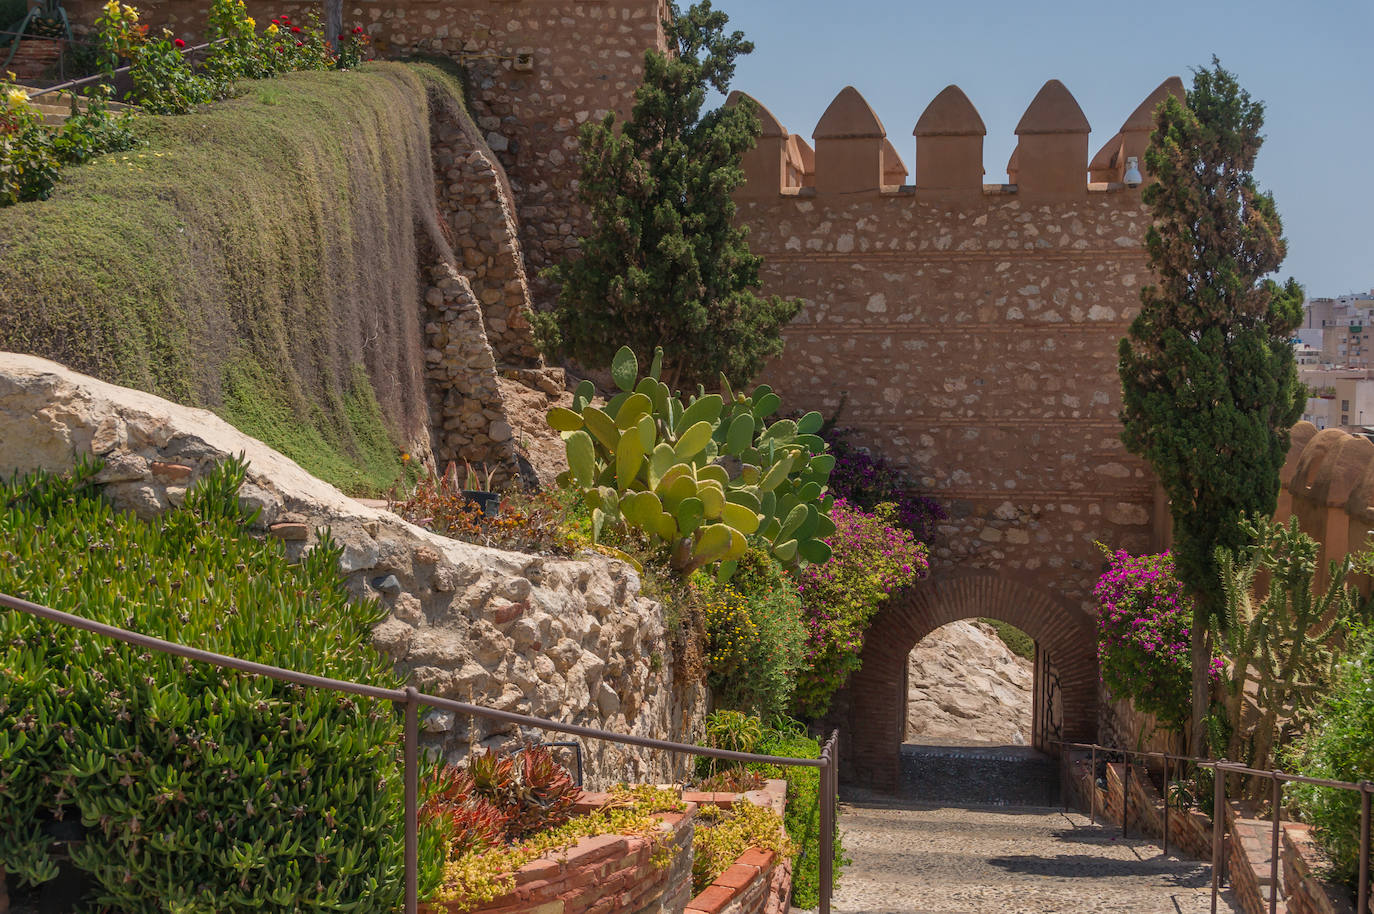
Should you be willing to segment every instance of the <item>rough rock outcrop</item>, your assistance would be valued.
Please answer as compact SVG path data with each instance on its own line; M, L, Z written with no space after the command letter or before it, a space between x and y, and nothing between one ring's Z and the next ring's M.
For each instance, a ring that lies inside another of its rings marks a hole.
M923 740L952 741L974 744L1027 745L1030 741L1033 671L1033 663L1012 653L988 624L956 621L937 630L917 644L908 661L908 695L906 742L919 742Z
M342 566L355 595L380 598L391 614L375 628L374 643L422 690L463 701L627 733L664 738L686 738L699 719L704 699L697 684L675 680L662 606L639 595L639 576L625 564L599 557L576 560L544 558L488 549L441 537L356 502L207 411L179 406L152 395L104 383L35 357L0 352L0 476L33 469L66 470L77 455L96 455L106 463L100 477L115 504L149 518L178 503L206 468L230 455L244 453L251 464L240 499L260 508L261 533L282 538L290 555L299 555L317 542L317 531L327 528L343 548ZM618 780L665 782L682 774L687 760L616 745L584 741L592 787ZM494 744L518 735L509 727L435 712L421 719L427 742L457 761L476 743Z

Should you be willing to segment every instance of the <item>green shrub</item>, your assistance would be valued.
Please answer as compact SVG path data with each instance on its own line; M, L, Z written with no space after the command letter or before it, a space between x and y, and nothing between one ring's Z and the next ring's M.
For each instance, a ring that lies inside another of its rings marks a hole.
M1321 707L1311 728L1290 752L1288 766L1305 776L1354 782L1374 779L1374 626L1367 626L1351 639L1351 648L1339 665L1336 686ZM1301 812L1302 819L1313 826L1314 837L1332 859L1335 876L1352 885L1358 871L1360 800L1358 792L1293 784L1289 794Z
M84 163L97 155L132 148L137 142L132 130L130 114L112 115L107 104L110 89L102 86L90 89L82 111L74 103L72 116L59 127L48 126L39 112L31 105L26 90L0 80L0 206L47 198L58 181L62 167Z
M782 818L770 809L742 799L727 809L713 804L702 805L696 815L693 842L693 888L695 895L703 892L743 854L752 848L775 851L779 858L792 855L793 848L784 828Z
M795 583L774 560L760 549L751 549L739 562L736 572L728 583L721 583L700 574L693 577L692 594L704 617L707 641L708 682L719 706L751 712L766 720L789 711L806 635L800 598Z
M1103 683L1114 697L1129 699L1137 709L1155 715L1162 726L1177 732L1186 725L1191 709L1191 665L1189 632L1192 618L1192 604L1175 573L1174 555L1170 552L1134 557L1123 551L1110 552L1104 548L1109 564L1093 591L1100 605L1098 628L1098 655Z
M1034 640L1019 628L996 619L988 618L981 618L976 621L989 625L995 630L999 638L1013 654L1027 660L1034 660L1035 644Z
M88 830L71 859L96 885L93 903L131 914L159 911L391 911L400 905L403 887L401 729L397 711L385 703L235 673L136 648L11 611L0 613L0 866L30 885L55 876L40 818L50 811L80 820ZM233 656L325 676L395 688L398 678L368 644L370 627L382 616L374 601L351 602L338 570L340 550L326 537L297 564L287 563L281 542L250 537L235 494L244 477L244 465L231 460L208 474L187 494L184 505L149 524L113 511L91 484L92 466L81 467L67 479L41 474L0 487L0 591L100 621ZM425 887L436 886L442 854L436 832L424 834Z
M797 908L815 908L819 902L820 872L820 769L805 767L780 767L757 765L752 769L768 777L783 778L787 781L786 829L793 846L793 906ZM812 759L820 757L820 743L807 735L801 723L780 717L763 731L754 752L782 757ZM844 853L841 833L836 828L833 862L833 886L838 887L842 870L850 862Z

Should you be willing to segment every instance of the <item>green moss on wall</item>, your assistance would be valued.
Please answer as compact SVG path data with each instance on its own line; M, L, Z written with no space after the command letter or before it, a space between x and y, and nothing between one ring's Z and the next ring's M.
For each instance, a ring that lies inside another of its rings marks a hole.
M51 200L8 208L0 225L0 348L42 355L103 379L209 409L300 462L308 470L356 495L381 491L403 473L401 454L428 440L416 233L432 222L434 204L426 90L458 92L453 79L431 68L376 63L350 73L302 73L248 86L244 96L180 118L141 118L138 128L147 145L69 171Z

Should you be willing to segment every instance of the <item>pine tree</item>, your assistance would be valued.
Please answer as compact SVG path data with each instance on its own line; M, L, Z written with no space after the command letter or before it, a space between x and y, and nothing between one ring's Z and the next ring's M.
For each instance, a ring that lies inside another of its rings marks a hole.
M1264 110L1214 58L1212 67L1197 70L1185 104L1171 95L1159 106L1145 163L1155 180L1143 193L1155 221L1145 240L1150 264L1160 283L1142 290L1142 309L1120 345L1119 371L1123 386L1123 443L1151 464L1171 501L1177 574L1195 601L1191 630L1193 677L1193 747L1201 751L1208 696L1210 653L1207 623L1225 607L1215 554L1218 546L1233 550L1247 543L1241 525L1246 516L1270 516L1274 511L1291 428L1300 416L1304 397L1289 339L1301 322L1302 289L1291 277L1284 286L1264 277L1278 269L1287 251L1272 195L1258 190L1251 172L1260 147Z
M585 127L581 135L581 198L589 208L595 231L580 241L580 253L548 272L561 289L558 307L538 322L545 350L563 351L589 366L606 366L620 346L627 344L646 365L659 345L665 350L664 380L672 386L712 383L721 372L738 384L747 381L783 349L779 330L798 313L800 301L758 296L760 259L749 252L746 229L736 225L732 192L744 182L740 156L754 145L762 129L751 102L703 111L709 88L726 94L739 56L754 49L740 32L726 33L727 16L705 0L682 13L674 4L671 21L665 24L670 52L649 51L630 119L618 127L614 114Z

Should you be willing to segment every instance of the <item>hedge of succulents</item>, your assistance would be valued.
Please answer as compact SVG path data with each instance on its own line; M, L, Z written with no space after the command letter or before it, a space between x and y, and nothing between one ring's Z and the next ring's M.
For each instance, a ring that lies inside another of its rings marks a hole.
M59 873L50 851L53 817L84 826L84 836L70 847L71 861L88 876L89 903L128 913L160 911L391 911L401 904L403 888L401 724L390 704L238 674L133 647L13 611L0 613L0 866L25 884L43 883ZM84 466L65 479L42 474L0 486L0 590L71 613L228 655L341 679L395 688L398 678L367 641L380 610L374 602L351 602L338 571L339 551L326 538L298 564L289 564L279 541L253 538L236 496L245 468L231 461L212 471L187 493L185 504L150 524L114 511L90 483L95 467ZM442 854L437 833L426 830L424 884L437 885Z

